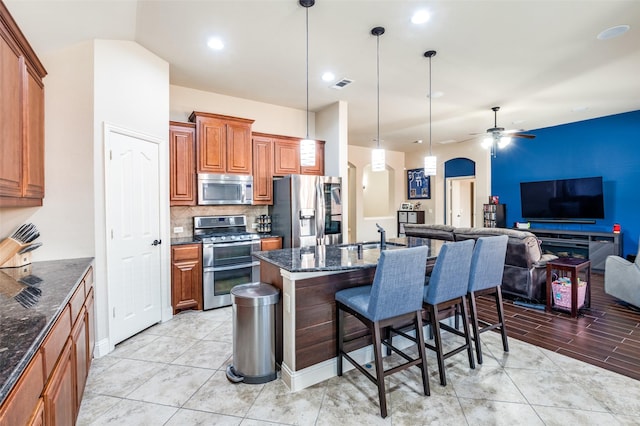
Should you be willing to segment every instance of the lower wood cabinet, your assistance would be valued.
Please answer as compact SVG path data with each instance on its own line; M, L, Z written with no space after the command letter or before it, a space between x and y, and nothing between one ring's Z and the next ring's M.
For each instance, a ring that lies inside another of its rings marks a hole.
M201 244L186 244L184 245L175 245L171 247L171 273L172 305L174 314L182 310L191 309L203 310L202 282L202 248Z
M264 251L281 249L282 247L282 238L280 237L263 237L261 240L261 250Z
M37 351L0 408L0 426L29 425L71 425L75 424L91 363L95 341L94 326L94 307L93 272L91 267L81 282Z

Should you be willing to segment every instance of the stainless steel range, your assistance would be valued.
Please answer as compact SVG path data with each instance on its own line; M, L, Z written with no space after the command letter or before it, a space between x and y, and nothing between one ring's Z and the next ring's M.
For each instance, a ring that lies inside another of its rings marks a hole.
M231 305L230 289L237 285L259 281L259 261L252 258L252 253L260 249L260 238L257 234L247 232L246 225L246 216L239 215L237 216L208 216L194 217L194 239L202 241L203 277L203 306L205 310Z

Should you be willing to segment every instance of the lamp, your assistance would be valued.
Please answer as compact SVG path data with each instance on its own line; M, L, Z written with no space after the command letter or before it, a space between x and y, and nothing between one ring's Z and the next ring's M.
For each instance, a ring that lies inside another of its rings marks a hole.
M432 91L431 84L432 74L431 67L432 57L436 55L436 50L429 50L424 53L424 57L429 58L429 90L428 94L429 102L429 155L424 157L424 176L435 176L437 169L437 157L432 155L432 116L431 118L432 110Z
M316 148L316 141L309 138L309 35L308 12L309 8L315 4L315 0L299 0L299 4L303 7L305 7L306 17L306 31L305 29L306 37L306 138L300 141L300 166L315 166Z
M380 93L379 50L379 37L384 34L385 30L383 27L375 27L371 30L371 34L376 36L377 40L377 139L376 137L377 144L377 148L372 150L371 168L373 172L381 171L385 171L385 150L380 148Z

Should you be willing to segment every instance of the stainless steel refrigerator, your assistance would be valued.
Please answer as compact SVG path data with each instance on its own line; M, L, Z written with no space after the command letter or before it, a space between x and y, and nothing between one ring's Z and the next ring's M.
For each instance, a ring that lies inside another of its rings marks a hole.
M320 245L342 244L342 222L341 177L301 175L288 175L281 179L274 180L274 205L269 207L269 212L272 217L272 235L283 235L283 248L304 247Z

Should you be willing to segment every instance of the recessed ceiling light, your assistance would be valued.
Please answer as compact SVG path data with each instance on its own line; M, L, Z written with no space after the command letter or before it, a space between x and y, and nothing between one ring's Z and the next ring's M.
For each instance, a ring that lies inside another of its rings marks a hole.
M331 72L325 72L322 76L322 80L328 82L332 81L335 79L335 75Z
M597 35L597 40L606 40L614 38L619 36L625 33L630 29L630 25L619 25L604 30Z
M513 126L514 125L518 125L521 124L525 122L526 121L521 119L519 120L512 121Z
M411 19L411 22L415 24L422 24L430 20L430 14L428 11L424 10L419 10L414 13Z
M214 50L221 50L224 48L224 44L222 40L219 38L215 37L208 39L207 46L210 48Z
M417 140L413 142L416 144L422 144L423 140Z

